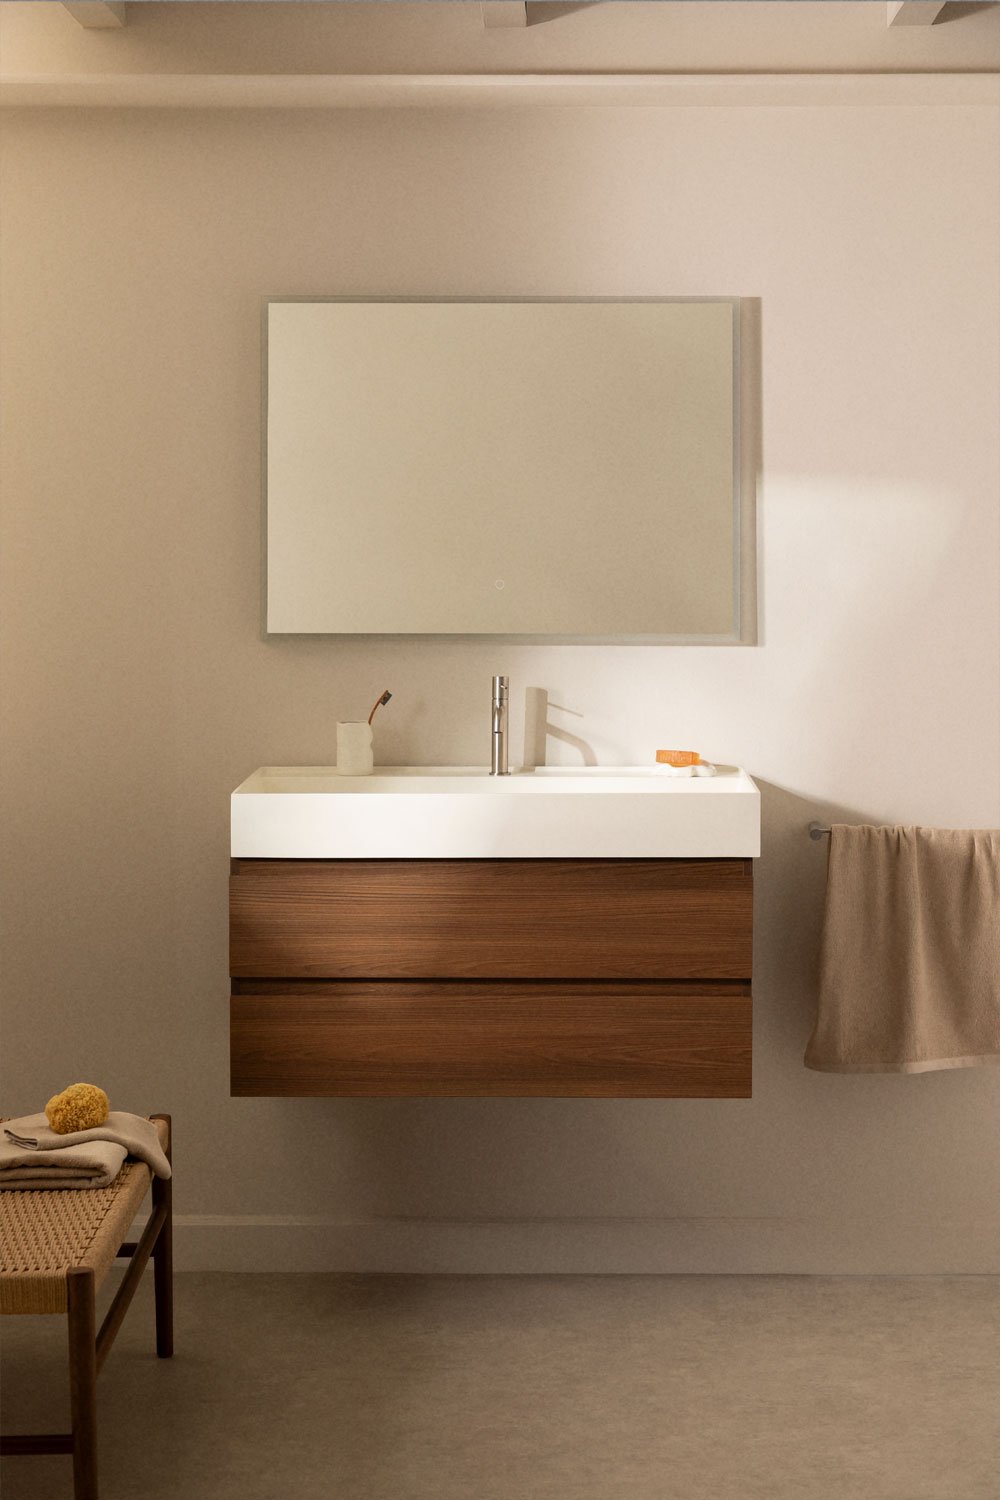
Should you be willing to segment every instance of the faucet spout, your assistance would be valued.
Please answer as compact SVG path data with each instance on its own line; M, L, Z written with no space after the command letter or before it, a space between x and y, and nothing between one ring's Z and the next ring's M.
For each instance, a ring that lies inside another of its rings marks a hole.
M491 735L491 764L490 775L508 775L508 698L509 680L507 676L493 676L492 681Z

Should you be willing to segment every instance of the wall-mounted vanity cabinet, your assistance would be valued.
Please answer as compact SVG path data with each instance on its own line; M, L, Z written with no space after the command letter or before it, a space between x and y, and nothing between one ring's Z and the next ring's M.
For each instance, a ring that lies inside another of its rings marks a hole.
M420 818L408 819L403 802L433 799L434 792L378 788L405 777L344 778L327 792L320 772L297 773L259 772L233 797L233 858L230 884L232 1093L240 1095L521 1095L616 1097L750 1097L751 1087L752 856L759 847L757 788L740 771L714 782L659 783L665 793L589 790L577 798L542 781L540 792L457 792L468 811L448 835L448 809L438 806L432 826L461 853L418 858L399 851L407 841L420 841ZM684 850L701 839L706 855L570 855L558 850L634 838L628 820L635 809L646 842ZM491 818L493 845L522 850L539 837L556 855L467 857L467 840L481 839ZM560 826L557 798L569 795L574 813ZM394 811L395 835L379 831L380 816ZM367 837L380 857L358 857Z

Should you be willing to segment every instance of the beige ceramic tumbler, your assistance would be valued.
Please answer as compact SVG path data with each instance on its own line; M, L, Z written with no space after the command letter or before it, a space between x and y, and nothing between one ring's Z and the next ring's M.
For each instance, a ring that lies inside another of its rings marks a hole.
M337 722L336 729L337 758L336 773L343 776L359 776L370 775L373 770L373 730L369 723L362 721L352 722Z

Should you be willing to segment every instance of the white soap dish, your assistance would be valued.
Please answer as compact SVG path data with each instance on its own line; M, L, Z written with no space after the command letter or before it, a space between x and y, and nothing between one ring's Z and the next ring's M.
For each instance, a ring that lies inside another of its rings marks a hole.
M678 767L663 763L656 763L653 769L659 775L677 778L710 777L717 774L715 765L705 762L700 762L696 764Z

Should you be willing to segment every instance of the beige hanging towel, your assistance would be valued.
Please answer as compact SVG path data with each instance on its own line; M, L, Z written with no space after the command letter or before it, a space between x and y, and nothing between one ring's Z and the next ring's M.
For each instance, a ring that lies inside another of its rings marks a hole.
M918 1072L1000 1062L1000 830L941 830L924 828L834 825L831 832L825 918L821 950L818 1017L805 1054L806 1067L833 1072Z

